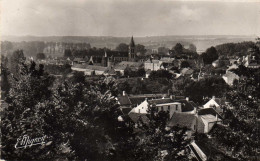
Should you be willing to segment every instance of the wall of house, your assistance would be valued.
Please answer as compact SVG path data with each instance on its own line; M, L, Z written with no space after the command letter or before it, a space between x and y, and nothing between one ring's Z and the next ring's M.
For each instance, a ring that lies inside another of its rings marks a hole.
M181 105L182 104L170 104L168 105L156 105L158 109L158 113L160 111L169 111L170 115L170 119L171 118L174 112L182 112Z
M198 133L204 133L205 132L204 128L205 130L205 126L201 118L199 117L198 116L196 122L197 120L197 129L196 129Z
M144 67L147 71L149 69L153 71L156 71L160 69L160 64L158 63L145 62L144 65Z

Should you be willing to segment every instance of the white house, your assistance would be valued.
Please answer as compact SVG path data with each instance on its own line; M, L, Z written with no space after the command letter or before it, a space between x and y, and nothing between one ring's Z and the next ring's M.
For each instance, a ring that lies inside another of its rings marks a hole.
M213 96L212 99L210 99L207 103L203 105L203 108L213 108L218 112L223 112L222 106L225 105L225 100L220 98L215 98L215 96Z
M147 114L148 112L147 113L148 109L148 103L146 99L145 101L144 101L139 105L131 110L130 112L139 113Z
M239 80L239 76L232 72L228 71L227 71L225 75L222 76L222 77L225 81L225 82L231 86L233 85L234 80Z
M206 133L210 132L210 131L216 123L221 121L222 120L218 118L218 115L215 116L210 114L206 114L208 115L202 115L198 117L202 120L202 121L204 125L204 133Z

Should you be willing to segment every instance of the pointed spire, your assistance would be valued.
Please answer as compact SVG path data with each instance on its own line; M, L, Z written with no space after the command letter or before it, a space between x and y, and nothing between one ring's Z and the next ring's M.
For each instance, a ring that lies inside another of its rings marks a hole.
M133 36L132 36L130 44L130 47L135 47L135 45L134 41Z
M105 56L103 57L107 57L107 53L105 49Z

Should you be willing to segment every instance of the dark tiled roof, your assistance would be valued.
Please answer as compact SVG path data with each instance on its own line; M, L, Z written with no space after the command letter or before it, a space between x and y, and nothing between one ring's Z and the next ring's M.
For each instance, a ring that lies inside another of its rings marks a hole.
M174 113L171 119L168 123L168 126L173 127L173 126L177 126L177 125L181 127L193 128L192 125L195 120L196 120L196 116L194 114L180 113Z
M122 111L123 115L128 115L128 113L133 109L129 107L121 107L120 110Z
M127 95L125 96L120 96L119 95L118 100L120 104L121 105L131 105L131 101L130 101L128 96Z
M107 56L109 57L113 57L111 56L116 57L128 57L128 52L114 51L105 51L107 52Z
M219 98L215 98L216 103L218 103L220 105L225 105L225 99Z
M149 123L149 119L147 115L148 114L137 113L131 112L128 114L132 121L136 123L137 122L141 119L145 124L148 124Z
M130 101L133 105L137 105L138 103L138 105L142 103L145 99L145 97L129 97Z
M185 112L194 110L195 106L196 107L198 106L192 101L188 101L185 99L181 99L183 100L176 100L173 102L180 102L182 105L182 112Z
M198 115L206 115L210 114L216 116L214 115L218 114L218 117L222 119L221 115L220 115L216 112L217 111L212 108L202 108L204 109L199 109L198 111Z
M156 99L148 100L148 103L153 104L162 104L175 102L171 99L169 98L165 98L163 99Z

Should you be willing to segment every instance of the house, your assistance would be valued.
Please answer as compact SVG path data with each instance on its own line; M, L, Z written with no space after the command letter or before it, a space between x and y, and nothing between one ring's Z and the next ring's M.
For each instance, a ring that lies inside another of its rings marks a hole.
M210 108L206 109L201 109L197 111L194 113L189 113L181 112L183 113L178 112L174 112L171 118L167 124L167 126L171 128L171 127L175 126L186 127L188 130L188 137L192 137L190 136L195 132L202 133L206 133L210 132L210 131L215 124L220 123L222 122L222 118L213 108Z
M138 113L148 113L149 106L153 106L156 107L156 111L158 112L162 111L169 112L169 117L170 119L175 112L180 113L195 113L196 105L194 102L186 100L175 100L171 98L161 98L159 99L152 99L143 101L140 105L137 106L132 110Z
M228 85L232 86L235 80L239 80L239 76L236 74L230 71L227 71L226 74L225 73L222 77L224 80Z
M150 78L149 77L152 71L149 69L146 71L146 78Z
M131 112L140 113L147 114L148 112L148 108L149 104L148 106L148 101L146 100L144 101L139 105L131 110Z
M194 70L190 68L184 68L179 72L184 76L191 76L193 74Z
M203 108L214 108L217 112L222 113L223 111L223 106L227 105L226 104L225 99L223 98L217 98L214 96L213 95L212 99L211 99L206 103L203 105Z
M215 124L221 123L223 118L222 117L215 109L211 108L207 108L205 109L199 109L197 115L197 132L202 133L208 133L212 129Z
M187 134L188 136L186 137L190 138L193 132L194 133L196 131L197 125L197 119L195 114L185 113L174 113L169 121L168 120L167 127L173 128L172 127L176 126L183 127L181 128L185 127L189 130L187 130Z
M161 69L161 63L163 63L158 60L154 60L150 59L152 60L148 60L144 62L144 66L145 70L157 71L157 70Z
M167 94L150 94L134 95L129 95L125 93L127 92L123 91L122 95L117 97L118 103L121 106L134 107L136 107L146 100L158 98L160 98L165 97L163 96Z
M114 68L110 66L108 67L107 68L104 72L103 74L107 76L110 75L111 76L115 76L117 74Z

